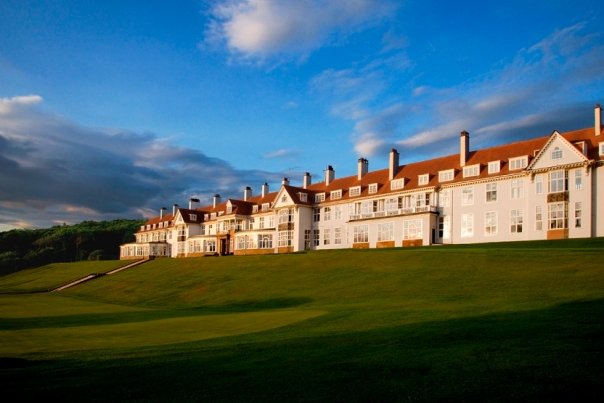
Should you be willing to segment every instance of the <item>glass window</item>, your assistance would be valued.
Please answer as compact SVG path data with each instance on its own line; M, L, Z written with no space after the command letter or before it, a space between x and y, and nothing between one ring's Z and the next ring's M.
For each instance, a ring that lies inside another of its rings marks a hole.
M490 236L496 235L497 233L497 213L495 212L486 212L485 215L485 235Z
M487 183L486 186L486 201L488 202L492 202L497 200L497 183Z
M555 171L549 173L549 193L563 192L567 189L566 182L566 171L559 170L561 171Z
M473 187L466 187L462 189L462 205L472 205L474 204L473 193Z
M407 220L403 222L403 239L407 240L412 239L423 239L422 230L422 219L416 219L414 220Z
M383 223L378 225L378 241L389 241L394 240L394 236L393 231L394 224L392 223Z
M548 229L562 229L567 228L567 204L564 202L558 202L556 203L550 203L548 206Z
M582 190L583 187L582 182L582 173L581 169L576 169L575 172L575 190Z
M461 237L472 237L473 235L473 215L474 214L471 213L467 214L462 214L461 221Z
M581 228L582 226L582 202L575 202L575 212L574 210L575 216L575 228Z
M523 198L523 180L521 179L512 179L511 182L511 198L514 199L518 199Z
M510 231L511 229L511 233L522 233L523 231L523 210L511 210L510 220L511 226Z
M368 226L366 225L359 225L353 227L353 242L356 243L367 243L368 241Z

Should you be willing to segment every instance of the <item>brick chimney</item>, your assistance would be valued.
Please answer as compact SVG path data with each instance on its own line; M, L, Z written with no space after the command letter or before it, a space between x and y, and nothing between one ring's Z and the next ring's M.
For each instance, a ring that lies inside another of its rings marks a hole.
M252 191L251 187L247 186L244 190L244 201L248 201L252 196Z
M595 136L599 136L600 135L602 130L601 127L601 108L600 104L596 104L594 111L595 122L594 123Z
M221 196L219 194L215 194L213 197L213 206L215 209L217 205L220 204L221 200Z
M369 163L367 159L363 158L359 158L358 160L357 167L357 179L360 180L364 175L368 173L368 165Z
M332 166L330 165L328 165L325 171L325 184L328 185L334 180L335 176L335 172Z
M393 180L397 173L399 168L399 154L397 150L393 148L392 148L389 155L389 180Z
M469 133L466 131L462 131L460 134L460 165L461 167L465 166L469 157L469 139L470 141Z
M269 185L265 182L261 187L261 196L264 197L269 193Z
M303 188L306 189L309 185L310 187L311 181L311 176L309 172L305 172L303 178Z

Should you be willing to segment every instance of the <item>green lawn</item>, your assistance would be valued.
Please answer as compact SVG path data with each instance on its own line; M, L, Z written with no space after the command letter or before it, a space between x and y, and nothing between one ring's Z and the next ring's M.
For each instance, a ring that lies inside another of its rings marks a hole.
M599 401L604 391L604 266L602 262L604 239L551 242L357 251L349 250L287 255L158 260L54 294L0 295L0 374L6 394L29 398L55 398L64 401L443 401ZM0 277L0 291L7 287ZM50 275L47 269L39 277Z
M0 277L0 293L23 293L40 292L47 291L67 283L84 277L92 273L105 273L114 269L128 264L128 262L115 260L113 261L83 261L76 264L64 263L53 263L41 267L28 269Z

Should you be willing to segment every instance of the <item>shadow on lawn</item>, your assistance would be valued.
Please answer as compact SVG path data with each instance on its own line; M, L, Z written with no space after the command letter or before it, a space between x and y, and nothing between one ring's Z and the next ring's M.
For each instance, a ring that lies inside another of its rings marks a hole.
M603 392L604 366L604 299L563 304L544 309L423 323L316 337L292 327L282 340L268 340L252 335L219 341L191 343L145 351L144 357L133 352L127 357L100 355L24 363L0 371L6 393L24 398L59 398L63 401L91 400L148 401L345 401L479 401L483 402L534 401L600 401Z

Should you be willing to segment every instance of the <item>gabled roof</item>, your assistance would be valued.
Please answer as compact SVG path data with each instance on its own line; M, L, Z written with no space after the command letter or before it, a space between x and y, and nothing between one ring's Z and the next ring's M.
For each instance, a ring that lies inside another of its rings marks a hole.
M463 179L463 168L460 164L459 153L399 166L394 179L404 179L404 191L415 191L423 189L431 189L437 186L456 184L479 179L495 178L509 174L522 173L523 169L509 170L509 159L526 156L529 166L539 152L556 133L536 138L473 151L469 153L465 166L479 165L479 175ZM178 209L187 212L197 213L199 217L197 222L202 222L204 214L217 213L217 217L226 215L226 202L230 202L233 208L233 214L252 215L254 205L260 206L265 203L275 203L282 191L286 192L295 204L306 205L314 205L314 195L325 192L325 202L331 202L331 191L342 190L341 198L332 201L337 202L371 196L401 192L401 189L391 190L388 168L365 173L359 180L357 175L334 179L327 186L325 182L314 183L305 188L283 184L279 192L271 192L264 196L254 196L247 201L231 199L213 206L205 206L194 210ZM604 135L596 136L594 127L557 134L572 144L583 141L587 147L587 159L601 161L598 148L599 143L604 141ZM454 171L453 181L440 182L438 176L439 171L452 170ZM144 224L149 224L174 220L172 214L167 214L161 219L155 216ZM488 174L488 162L500 161L500 172ZM349 193L350 187L362 186L360 196L350 197ZM430 176L427 184L419 186L418 177L425 174ZM378 184L377 192L369 195L369 184ZM307 201L300 200L300 193L308 194Z

